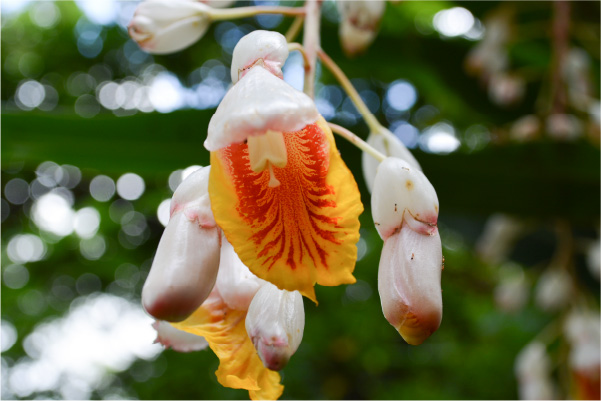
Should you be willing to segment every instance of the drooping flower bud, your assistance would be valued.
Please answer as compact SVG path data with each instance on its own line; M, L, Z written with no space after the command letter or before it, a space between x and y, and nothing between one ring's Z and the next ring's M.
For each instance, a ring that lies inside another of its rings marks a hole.
M515 372L519 385L519 393L520 399L527 400L543 400L555 398L555 390L550 378L551 363L543 343L535 342L529 344L521 350L516 359L515 364Z
M154 322L152 326L157 332L157 339L154 341L163 345L166 349L171 348L175 351L180 352L190 352L203 350L208 346L208 342L201 336L196 335L177 329L167 322L158 320Z
M227 306L232 309L246 311L259 288L266 282L253 274L242 262L235 252L233 247L227 240L223 234L222 236L221 255L219 272L217 276L216 287Z
M339 30L339 35L344 52L349 56L354 56L366 50L375 38L378 30L380 21L385 10L386 5L383 0L358 0L356 1L337 1L338 10L341 16L341 20Z
M315 105L310 97L294 88L282 80L278 78L261 66L255 66L235 85L226 94L209 123L207 139L204 144L205 148L211 151L215 151L231 144L244 142L248 137L263 135L270 131L281 133L297 131L317 121L319 115Z
M167 54L181 50L193 44L203 36L210 24L210 7L203 3L189 0L145 0L139 4L129 25L128 30L131 37L145 51L154 54Z
M375 224L384 242L378 273L378 287L384 316L409 344L418 345L427 339L440 326L442 315L441 274L443 263L441 242L437 227L438 207L438 200L434 189L422 172L410 166L407 162L394 158L387 158L378 167L372 195L372 212Z
M530 285L526 279L523 269L519 265L512 263L507 263L500 267L498 272L499 276L499 282L494 291L494 299L498 308L507 313L514 313L522 309L528 301Z
M385 155L390 157L394 157L405 161L412 167L420 171L422 170L419 164L412 154L398 138L393 133L388 130L385 130L389 135L370 133L367 139L367 143ZM380 163L380 162L370 155L364 152L362 154L362 167L366 185L369 191L372 192L377 169Z
M412 166L407 162L394 157L389 157L380 164L377 170L372 197L372 213L375 226L384 241L402 226L403 220L416 232L427 235L435 235L439 208L438 198L432 185L423 173Z
M419 345L429 337L440 325L442 317L442 299L441 286L442 254L441 241L437 230L433 235L425 235L415 232L407 224L403 224L400 230L386 240L383 248L379 266L378 279L378 287L383 311L386 318L392 326L396 328L407 343L414 345Z
M142 292L142 302L147 312L159 320L181 321L194 312L208 296L215 282L220 260L220 230L213 219L208 194L208 179L210 167L206 167L191 174L177 189L173 195L171 209L171 218L161 238L153 263Z
M536 288L535 299L538 306L542 309L548 311L554 311L566 306L569 302L573 289L572 279L569 273L564 269L560 267L552 267L544 272L539 279Z
M285 37L281 34L277 32L261 30L257 30L250 33L241 38L234 49L232 57L231 72L231 79L234 84L252 68L257 63L279 78L284 78L281 69L285 62L289 54L288 45Z
M271 283L265 283L256 294L250 305L246 319L246 330L259 355L266 368L273 370L281 370L288 362L290 358L296 351L301 342L304 330L305 319L304 308L301 294L297 291L290 292L285 290L280 290Z

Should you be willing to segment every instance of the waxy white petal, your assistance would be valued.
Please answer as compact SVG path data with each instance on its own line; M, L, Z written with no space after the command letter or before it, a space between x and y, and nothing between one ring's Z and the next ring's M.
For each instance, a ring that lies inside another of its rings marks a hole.
M219 272L217 276L216 286L221 296L229 308L237 310L248 310L250 304L258 289L266 282L253 274L242 262L234 250L233 247L222 234L222 239L220 263Z
M187 0L147 0L140 3L128 28L130 36L136 41L143 50L155 54L165 54L175 52L191 45L202 37L210 25L210 7L198 2Z
M169 222L162 236L150 271L142 291L142 300L144 307L149 314L160 320L177 322L185 319L197 309L208 296L214 285L218 271L220 256L220 231L219 227L209 228L201 228L197 222L189 220L184 213L175 213Z
M181 352L188 352L199 351L207 348L208 344L204 337L195 335L175 328L168 322L159 320L154 322L152 326L157 332L157 338L154 342L162 344L166 348L171 348L176 351Z
M262 67L256 65L235 85L226 94L210 121L208 129L208 135L204 145L207 150L214 151L234 143L240 143L252 136L264 134L268 131L272 131L288 133L300 130L307 125L316 122L319 116L315 105L310 97L294 88Z
M379 266L378 277L378 288L384 315L390 324L398 330L401 335L409 344L416 345L420 344L428 338L439 327L442 317L442 298L441 287L442 253L440 237L437 230L433 235L423 235L416 232L404 224L400 231L385 239Z
M162 236L149 274L146 280L142 293L143 304L148 313L160 320L175 321L183 320L196 310L207 297L214 286L220 262L221 233L213 218L208 193L209 166L197 170L184 180L175 191L171 203L171 217Z
M279 78L283 78L281 69L285 62L289 53L286 38L281 34L277 32L261 30L256 30L244 36L238 43L234 49L232 58L231 71L231 75L232 83L236 83L258 60L262 60L263 66L270 72Z
M271 283L265 283L256 294L250 305L246 319L246 329L265 367L272 370L280 370L285 366L300 344L304 330L305 317L302 297L298 291L291 292L279 289Z
M439 208L438 198L433 187L423 173L404 161L397 158L389 157L380 164L377 170L372 196L372 214L377 230L384 241L399 229L404 218L412 228L420 233L434 235L437 231L436 227Z
M383 135L379 134L370 133L367 139L367 143L379 151L386 156L393 157L403 160L417 170L422 171L421 167L412 154L398 138L388 130L387 131L391 134L384 137ZM380 163L377 159L363 151L362 156L362 161L363 173L368 191L372 192L377 169Z

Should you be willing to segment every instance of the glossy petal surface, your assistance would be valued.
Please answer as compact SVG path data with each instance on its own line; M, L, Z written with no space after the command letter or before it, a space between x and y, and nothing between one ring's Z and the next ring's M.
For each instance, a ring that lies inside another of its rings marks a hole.
M270 170L255 172L250 167L247 144L235 144L211 154L212 167L209 185L209 191L215 219L243 262L257 276L289 291L296 290L315 301L314 284L331 286L354 283L353 271L357 255L356 244L359 238L359 222L358 217L363 210L358 189L353 177L339 155L331 132L324 120L320 119L316 124L307 125L302 131L284 133L287 152L287 162L284 168L273 167L273 173L281 185L270 187Z

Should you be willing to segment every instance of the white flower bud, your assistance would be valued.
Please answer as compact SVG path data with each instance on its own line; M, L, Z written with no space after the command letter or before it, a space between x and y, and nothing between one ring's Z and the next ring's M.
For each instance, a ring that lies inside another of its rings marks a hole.
M375 179L372 197L372 214L377 230L384 241L399 229L404 220L416 232L427 235L434 235L437 231L436 227L439 208L438 198L433 187L423 173L404 161L397 158L389 157L379 165Z
M379 24L386 7L384 0L357 0L353 1L336 1L341 18L339 33L343 49L347 55L353 56L362 52L372 43L375 38Z
M502 266L499 270L500 281L494 290L494 299L497 306L502 310L510 313L515 312L523 308L528 299L529 293L529 286L522 268L515 264L509 263Z
M601 275L601 244L598 238L592 242L589 246L587 252L587 262L589 271L593 277L599 280Z
M573 369L586 377L594 377L598 381L601 362L601 352L600 347L601 335L600 331L601 321L598 311L586 310L582 311L574 311L569 314L564 323L564 331L567 339L571 346L569 358L570 364Z
M370 133L367 139L367 143L383 154L390 157L394 157L405 161L412 167L420 171L422 170L419 164L412 154L398 138L394 134L387 130L386 131L390 134L385 136L378 134ZM373 186L377 170L380 162L370 155L363 151L362 156L362 161L363 173L368 191L373 192Z
M523 79L518 76L506 74L507 73L496 73L491 78L489 84L489 95L492 101L498 105L505 106L516 103L523 97L525 90L525 83Z
M215 224L208 199L208 166L190 175L177 189L172 201L172 216L161 238L153 263L142 292L142 301L146 311L157 319L171 321L182 321L196 310L207 297L214 286L218 270L220 257L220 230Z
M250 304L258 289L266 282L253 274L242 262L234 250L233 246L229 243L223 234L222 239L220 263L219 271L216 282L216 287L224 301L231 309L247 311Z
M210 7L202 3L189 0L146 0L139 4L128 27L129 34L143 50L155 54L166 54L178 51L191 45L202 37L210 25Z
M554 399L555 395L554 387L549 377L551 364L544 344L538 342L534 342L529 344L520 351L515 361L515 373L519 383L519 391L520 399L529 400L542 399Z
M206 348L208 344L204 337L192 334L175 328L169 323L165 321L155 321L152 326L157 332L157 339L154 341L163 345L166 349L171 348L176 351L181 352L190 352L202 350Z
M246 35L240 39L233 51L231 67L231 79L234 84L244 75L260 60L261 65L267 70L279 78L284 78L281 69L285 62L289 53L286 38L281 34L277 32L261 30L256 30Z
M207 138L204 145L207 150L214 151L235 143L241 143L250 136L262 135L270 131L285 133L297 131L318 120L319 115L315 105L311 98L297 90L262 67L255 66L227 92L209 123Z
M542 309L548 311L554 311L559 309L568 305L573 289L571 275L561 268L550 268L543 273L539 279L536 287L535 300L538 306Z
M404 223L400 230L385 240L379 265L378 280L378 286L383 312L390 324L398 330L401 335L409 344L416 345L420 344L428 338L440 325L442 317L442 299L441 286L442 254L441 241L437 230L431 235L421 235Z
M572 114L550 114L546 120L546 131L549 136L557 140L565 140L570 141L579 138L583 133L583 127L579 118Z
M487 219L483 232L476 242L476 251L483 260L491 264L498 264L504 262L508 256L518 238L524 233L526 226L521 220L502 214L494 214Z
M279 289L271 283L265 283L256 294L251 303L246 318L246 330L258 353L265 367L272 370L280 370L285 366L300 344L304 332L305 317L302 297L298 291L291 292Z

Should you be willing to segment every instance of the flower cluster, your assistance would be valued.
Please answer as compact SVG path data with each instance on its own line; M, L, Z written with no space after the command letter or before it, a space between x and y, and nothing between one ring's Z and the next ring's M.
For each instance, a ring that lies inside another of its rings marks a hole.
M312 98L283 81L282 68L291 47L284 36L275 32L255 31L242 38L234 49L231 68L232 84L209 123L204 147L211 152L211 165L198 170L181 183L173 195L169 219L141 296L146 311L157 319L158 342L177 351L188 352L210 347L221 360L216 375L221 385L248 390L252 399L277 399L283 392L279 374L301 343L305 321L303 296L317 303L314 285L330 286L353 283L359 236L359 216L363 211L359 189L336 146L332 131L339 132L319 115ZM369 136L374 147L355 138L381 160L364 161L370 185L374 223L384 242L378 280L384 316L409 344L420 344L438 328L442 318L441 271L443 266L441 243L437 228L438 200L435 191L408 150L383 127ZM130 27L130 34L144 48L157 53L177 51L201 37L211 20L220 16L210 6L189 0L148 0L140 5ZM386 148L385 156L377 148Z

